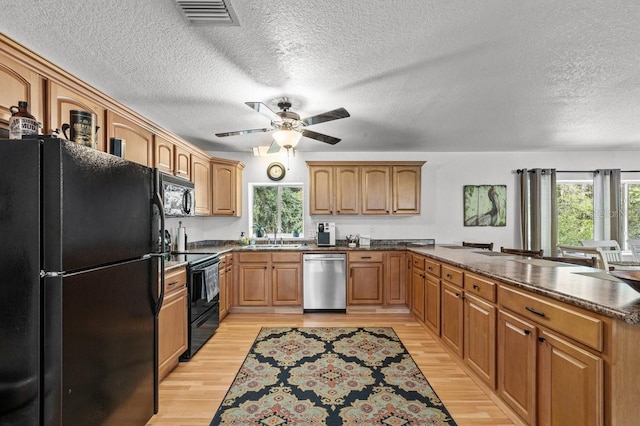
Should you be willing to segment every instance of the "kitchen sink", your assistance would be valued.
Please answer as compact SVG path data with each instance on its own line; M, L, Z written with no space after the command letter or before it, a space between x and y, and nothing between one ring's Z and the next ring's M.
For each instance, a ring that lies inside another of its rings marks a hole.
M264 250L285 249L294 249L301 248L306 246L306 244L290 244L284 243L286 244L259 244L246 246L242 247L243 249L256 250Z

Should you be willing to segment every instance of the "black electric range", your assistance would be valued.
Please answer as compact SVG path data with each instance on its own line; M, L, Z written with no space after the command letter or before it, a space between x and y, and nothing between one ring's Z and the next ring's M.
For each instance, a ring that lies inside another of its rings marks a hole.
M218 270L220 260L216 252L204 253L184 252L180 253L172 253L169 260L187 262L187 286L189 303L188 308L189 327L188 334L188 348L180 357L180 361L186 361L192 358L195 354L215 333L219 325L219 281Z

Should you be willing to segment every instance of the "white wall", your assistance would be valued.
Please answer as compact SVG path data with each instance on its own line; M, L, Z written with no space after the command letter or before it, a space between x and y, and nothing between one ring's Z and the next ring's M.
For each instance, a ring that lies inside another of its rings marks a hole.
M266 175L266 167L275 160L290 166L282 183L304 183L306 197L308 197L308 170L304 161L426 161L422 173L421 215L406 217L335 216L310 216L305 201L305 236L312 237L316 221L332 221L336 223L337 237L342 239L349 234L370 234L372 239L410 239L435 238L437 243L459 243L464 240L470 241L493 242L495 246L517 247L520 243L518 218L517 181L516 168L555 168L559 170L592 170L598 168L620 168L624 170L640 170L640 155L636 152L544 152L503 153L497 152L473 153L319 153L297 152L295 156L287 158L286 153L256 158L252 154L210 152L212 156L242 161L246 166L243 176L243 213L241 218L202 217L183 219L190 241L205 240L236 240L242 231L248 232L248 207L247 196L249 183L270 182ZM507 186L507 225L503 227L464 227L463 222L463 185L495 184ZM167 227L173 231L178 225L178 219L169 219Z

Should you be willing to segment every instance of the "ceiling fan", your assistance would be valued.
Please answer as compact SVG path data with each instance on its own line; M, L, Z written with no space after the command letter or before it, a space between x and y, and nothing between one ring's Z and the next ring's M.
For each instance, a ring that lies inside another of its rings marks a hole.
M262 102L244 102L247 106L264 115L271 120L271 128L250 129L230 132L216 133L216 137L222 137L240 135L254 133L275 131L273 135L274 140L267 152L270 153L278 152L282 146L287 149L294 148L303 136L333 145L339 142L341 139L316 132L305 128L311 125L343 118L351 116L344 108L340 108L313 116L301 119L298 114L290 110L292 103L285 98L278 101L277 105L280 111L275 112Z

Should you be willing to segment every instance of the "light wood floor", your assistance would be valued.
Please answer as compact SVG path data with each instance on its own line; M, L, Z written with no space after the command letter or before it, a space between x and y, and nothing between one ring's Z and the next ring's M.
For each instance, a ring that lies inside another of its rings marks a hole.
M266 326L383 326L392 327L432 386L459 425L521 425L522 423L509 417L499 408L502 404L494 396L490 397L470 377L431 334L409 314L339 314L327 313L305 314L240 314L234 313L226 317L215 334L191 361L179 364L160 384L160 410L150 421L148 425L172 425L195 426L208 425L232 382L261 327Z

